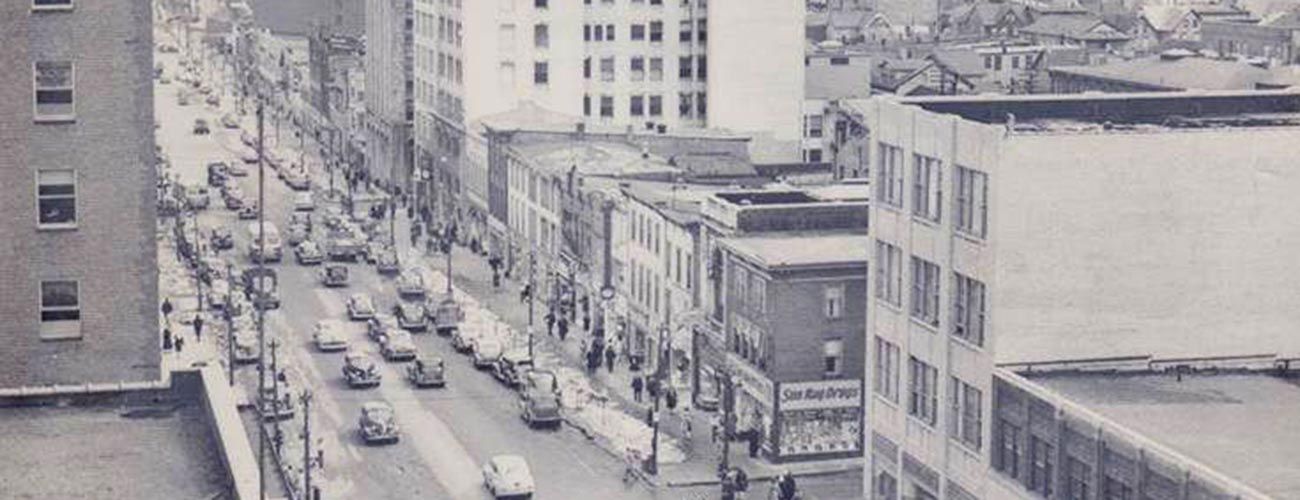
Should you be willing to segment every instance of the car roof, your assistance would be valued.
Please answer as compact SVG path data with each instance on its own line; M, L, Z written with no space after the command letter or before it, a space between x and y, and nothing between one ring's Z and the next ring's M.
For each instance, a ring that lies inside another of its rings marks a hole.
M392 413L393 409L388 403L380 401L369 401L362 404L362 410L366 412L384 411Z
M491 461L496 468L512 470L517 469L527 470L528 466L526 461L522 456L516 455L499 455L492 457Z

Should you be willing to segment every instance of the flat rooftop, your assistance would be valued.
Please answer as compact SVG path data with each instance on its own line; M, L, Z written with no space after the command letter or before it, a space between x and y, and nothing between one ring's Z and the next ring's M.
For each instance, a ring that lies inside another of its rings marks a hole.
M802 191L749 191L745 192L719 192L715 196L735 205L760 205L817 203L822 201Z
M153 499L229 499L229 480L216 443L198 401L176 401L149 407L115 405L0 407L0 455L5 457L0 472L0 498L88 499L93 498Z
M1300 498L1300 441L1300 381L1256 373L1185 373L1180 381L1172 375L1151 373L1133 374L1077 373L1042 375L1020 374L1064 397L1205 465L1275 498Z
M1006 125L1013 133L1027 134L1049 132L1115 132L1199 128L1250 127L1300 127L1300 89L1281 90L1236 90L1161 92L1003 95L924 96L899 98L889 97L872 97L894 99L903 104L914 105L931 112L956 115L967 120L988 124Z
M724 238L722 243L746 258L769 268L813 266L826 266L863 265L867 263L870 239L863 230L862 234L846 233L775 233L758 236Z
M674 174L681 170L671 166L666 159L650 153L644 153L639 149L624 143L597 141L561 141L543 141L517 144L515 148L539 167L553 173L565 173L575 166L579 174L599 176L626 176L660 174Z

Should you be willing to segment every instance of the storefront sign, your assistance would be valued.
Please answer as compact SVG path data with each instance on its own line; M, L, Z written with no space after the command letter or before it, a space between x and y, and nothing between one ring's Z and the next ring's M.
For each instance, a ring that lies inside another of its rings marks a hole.
M856 379L847 380L836 380L788 383L781 384L779 391L779 405L782 411L791 410L843 408L861 407L861 395L862 385L860 380Z

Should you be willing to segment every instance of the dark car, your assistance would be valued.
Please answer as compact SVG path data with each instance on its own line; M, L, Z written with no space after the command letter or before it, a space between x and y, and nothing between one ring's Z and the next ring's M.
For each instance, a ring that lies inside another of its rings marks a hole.
M222 227L217 227L212 229L210 239L211 243L214 248L221 250L231 249L234 248L234 241L232 233L229 229Z
M493 366L493 375L499 380L511 388L518 387L522 380L524 373L534 368L534 361L527 351L517 350L512 350L502 354Z
M206 120L202 118L197 118L194 123L193 132L196 135L206 135L210 133L210 129L208 124Z
M212 162L207 165L207 182L209 186L217 188L224 187L229 179L228 166L223 162Z

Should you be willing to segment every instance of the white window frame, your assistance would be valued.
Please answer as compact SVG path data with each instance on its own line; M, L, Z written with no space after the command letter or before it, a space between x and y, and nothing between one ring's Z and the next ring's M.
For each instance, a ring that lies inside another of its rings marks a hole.
M954 376L950 376L949 393L950 414L949 419L949 435L963 445L976 452L980 451L982 447L982 426L983 412L982 391Z
M979 239L987 237L988 221L988 175L980 171L957 165L954 177L956 200L956 212L954 216L954 229L959 233Z
M912 215L937 224L941 219L942 205L942 162L935 158L919 154L913 154L913 188Z
M76 62L71 60L47 60L45 61L32 61L32 105L34 121L40 123L55 123L76 121ZM70 86L64 87L43 88L39 86L37 79L39 75L37 71L37 65L41 63L65 63L70 64ZM66 89L72 93L71 112L67 114L51 114L47 115L39 113L40 107L37 96L41 90L57 91Z
M61 230L74 229L78 227L79 205L77 202L78 191L77 175L75 170L69 169L52 169L48 170L38 170L36 174L35 192L36 210L36 222L38 230ZM45 199L65 199L70 197L73 201L73 220L69 223L42 223L41 218L41 201ZM71 195L42 195L39 190L42 186L41 177L42 172L65 172L71 174L71 182L73 191Z
M39 282L37 292L37 308L40 314L39 329L38 333L41 340L70 340L82 338L82 328L80 292L80 280L72 279L46 279ZM46 306L44 302L44 288L46 283L68 283L73 283L76 289L76 306ZM77 311L77 320L45 320L43 316L47 312Z
M898 247L886 242L876 240L876 297L881 300L896 307L902 307L902 277L901 260L902 252Z
M44 5L38 4L37 0L32 0L32 11L65 11L74 9L74 0L67 0L63 3L47 4Z
M823 312L826 318L832 320L840 319L844 317L845 298L845 286L841 284L839 285L832 285L824 287L824 303Z
M929 261L916 256L911 256L911 277L912 285L909 311L912 318L930 326L939 326L939 316L940 270L938 265Z
M987 323L987 287L979 280L954 272L953 301L953 313L951 334L974 346L982 347L984 342Z
M879 141L877 157L880 163L877 169L876 190L876 199L880 201L881 206L890 207L901 210L903 206L903 177L904 173L903 156L901 148Z
M824 377L831 378L842 376L844 369L844 340L839 338L823 340L823 373Z
M937 422L937 372L936 368L914 356L909 356L909 400L908 415L933 428Z
M898 346L879 336L874 337L875 345L873 388L876 394L895 404L898 404L899 392L899 361L901 352Z

